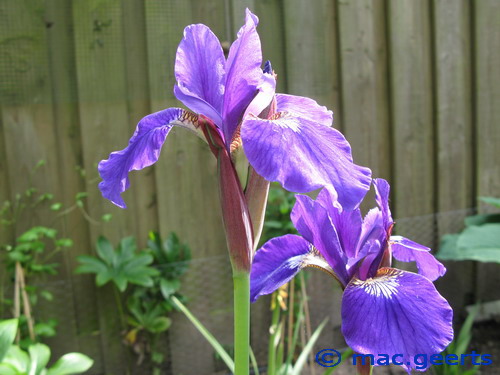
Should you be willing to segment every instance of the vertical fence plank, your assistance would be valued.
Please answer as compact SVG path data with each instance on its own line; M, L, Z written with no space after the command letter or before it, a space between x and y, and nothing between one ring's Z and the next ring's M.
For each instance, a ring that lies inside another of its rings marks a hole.
M387 62L384 1L363 0L354 2L339 1L340 50L343 121L342 126L345 134L353 149L353 155L356 163L370 167L376 177L390 178L389 115L389 109L387 81Z
M76 194L85 190L85 182L79 174L76 167L83 167L83 152L81 144L80 129L78 118L78 111L73 31L71 20L71 3L60 0L46 2L47 10L46 16L48 43L48 49L50 64L50 75L52 86L54 121L57 133L57 153L59 161L59 176L62 187L62 201L65 207L74 206ZM99 329L95 284L91 275L75 276L73 272L77 265L76 256L83 254L89 254L91 249L89 225L80 211L76 210L64 216L64 235L72 239L74 244L70 251L65 252L65 264L73 289L71 295L75 304L75 321L77 329L78 347L72 350L79 350L95 360L92 372L98 372L102 365L102 361L99 338L92 334ZM67 349L67 345L62 345L56 349Z
M0 90L0 97L2 101L2 119L8 174L9 189L12 199L17 194L23 195L27 188L35 187L39 194L50 193L60 199L62 191L58 173L60 166L57 154L57 141L52 104L50 74L47 50L48 46L45 17L46 8L42 2L19 1L14 3L2 3L0 11L0 34L2 38L0 45L0 70L2 86ZM59 267L59 275L49 278L31 278L28 283L51 291L55 296L54 302L45 305L41 300L33 310L35 319L45 320L52 317L58 320L58 335L45 341L59 348L65 347L76 348L76 328L74 318L74 302L71 298L72 289L71 284L65 285L70 271L65 267ZM44 225L49 226L61 231L61 226L54 222L54 214L50 211L48 202L33 207L30 202L19 217L14 232L17 237L30 227ZM56 263L65 263L62 254L58 254L50 260ZM47 164L33 174L33 169L41 159ZM55 310L58 304L64 304L67 309L63 312Z
M476 124L477 196L500 196L500 154L499 150L500 140L500 46L500 2L493 0L473 2L474 6L475 46L475 120ZM500 283L500 274L498 270L498 264L489 264L487 265L479 265L477 285L477 298L483 301L500 299L499 289L494 287ZM480 210L488 209L483 205Z
M436 0L433 2L434 18L434 57L436 85L437 167L438 184L437 199L437 211L438 239L447 233L453 233L460 230L464 219L473 203L472 139L471 54L470 21L470 1ZM455 311L455 316L459 318L461 309L468 303L472 303L474 279L472 262L448 262L446 265L448 269L446 276L437 283L438 287L450 302Z
M117 0L105 0L96 2L73 2L73 19L75 34L75 44L80 123L81 127L84 157L84 165L87 172L88 209L92 217L99 219L102 214L109 212L113 214L113 226L91 226L91 239L93 245L99 234L104 234L115 244L121 238L133 234L132 230L136 227L137 210L134 203L133 194L129 190L124 196L129 208L125 210L120 210L102 198L97 188L98 177L96 167L97 162L107 157L111 151L122 149L127 145L130 135L130 123L128 115L126 85L125 80L126 76L123 28L122 2ZM115 285L109 285L98 290L99 300L100 335L106 372L123 374L127 373L127 351L122 344L120 334L121 330L120 321L117 317L117 310L112 293ZM130 189L140 189L141 181Z
M127 93L127 104L129 120L129 135L132 135L139 120L150 112L149 89L149 80L147 58L146 26L144 2L140 0L123 1L123 30L125 47L123 58L125 62ZM139 174L131 173L131 184L135 201L137 214L141 219L136 221L138 237L138 243L143 247L146 243L147 235L150 230L159 230L157 205L155 172L154 166Z
M393 144L392 156L393 164L393 209L395 218L404 218L434 213L435 196L434 165L433 95L431 63L430 14L428 1L389 1L390 82L392 138ZM415 239L430 246L434 244L434 224L432 215L410 220L400 221L396 229L410 238L413 232L421 237Z
M215 159L201 140L182 129L173 129L166 142L156 170L160 225L160 229L164 236L173 231L191 247L194 259L219 255L226 257L227 251L220 213ZM193 22L193 10L203 2L174 1L170 2L152 1L146 3L148 58L152 111L181 105L173 96L175 52L182 37L184 27ZM173 373L207 373L213 366L214 359L212 349L200 338L199 334L185 318L177 314L169 332L171 343L172 367ZM184 278L182 291L188 292L189 306L193 313L201 318L209 314L203 305L208 297L203 290L190 288L194 285L200 285L200 280L209 280L218 272L220 278L228 280L224 287L228 294L220 293L226 298L231 299L230 274L219 272L226 268L220 267L203 269L194 261ZM223 25L212 24L215 20L213 10L203 14L196 10L196 22L210 22L209 26L223 33L225 29L222 19L218 16L217 21ZM217 9L215 1L204 5L208 9ZM191 357L192 352L197 352L197 360L193 361ZM209 321L208 327L212 328L213 321Z
M286 57L286 79L288 92L291 94L310 97L334 111L334 127L341 129L342 125L339 95L337 24L337 10L334 1L324 0L309 2L298 0L292 0L284 2L285 49ZM320 291L325 283L325 275L313 272L307 286L310 291L310 306L322 305L324 314L312 314L312 327L319 325L325 315L336 318L330 319L325 329L325 333L318 341L318 348L331 343L331 337L340 325L337 300L342 295L339 288L333 289L333 294L329 297L329 301L324 303L324 293L314 293L314 291Z
M334 124L337 129L342 127L340 114L338 66L337 23L337 17L335 3L329 0L320 0L312 2L306 2L298 0L290 0L285 3L284 12L287 90L291 94L311 97L334 111Z

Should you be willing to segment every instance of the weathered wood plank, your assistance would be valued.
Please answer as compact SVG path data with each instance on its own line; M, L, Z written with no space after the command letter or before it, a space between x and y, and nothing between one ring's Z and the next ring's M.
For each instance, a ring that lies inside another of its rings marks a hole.
M427 1L406 1L388 1L389 19L391 120L393 175L393 193L392 207L395 218L405 218L433 213L435 208L433 98L430 26L430 10ZM429 216L424 218L400 222L396 230L410 237L413 232L421 237L413 239L432 246L434 241L433 218Z
M476 191L478 196L500 196L500 154L499 150L500 140L500 88L498 84L500 77L500 2L493 0L473 2L475 19L474 18L475 66L475 85L474 90L475 94L476 152L476 170L477 176ZM500 275L498 271L498 265L480 265L478 269L477 292L477 298L483 301L500 299L500 292L496 286L500 284ZM480 203L482 212L487 209L485 205Z
M433 2L434 18L434 56L436 87L437 167L437 211L438 239L447 233L453 233L461 229L463 220L474 203L473 195L472 142L472 100L471 81L472 73L470 25L470 1L436 0ZM463 307L472 302L473 288L473 262L449 262L446 264L448 271L446 276L438 281L437 286L450 302L455 311L455 317L459 317Z
M144 2L140 0L123 2L123 29L125 48L124 61L125 59L127 94L127 104L129 120L129 134L132 135L139 120L150 112L149 83L147 57L146 26ZM143 173L131 175L131 186L135 187L133 193L136 204L135 211L141 219L136 221L138 237L138 245L145 246L148 232L152 230L157 231L159 227L157 205L155 172L153 166Z
M165 237L170 231L174 231L191 246L193 259L227 254L225 239L220 213L215 159L202 141L182 129L173 129L166 142L156 168L156 174L160 224L160 230ZM182 38L184 27L193 22L193 10L199 2L174 1L172 2L152 1L146 3L148 58L152 111L168 107L181 105L173 96L175 52L178 44ZM169 331L171 343L172 369L174 373L206 373L213 365L213 351L203 340L192 340L200 334L187 321L178 315ZM196 280L207 276L194 267L184 276L183 289L189 291L189 285L197 285ZM192 295L187 295L191 300L189 308L201 318L207 313L202 304L201 300ZM222 33L226 28L212 24L216 19L210 20L213 15L209 12L205 21L204 14L197 13L197 22L202 22ZM187 347L200 354L196 361L186 361L185 351ZM227 290L230 294L231 286L227 284ZM210 294L203 294L204 298L210 298Z
M286 71L287 89L290 94L310 97L334 111L334 127L342 129L341 112L339 94L338 60L337 10L333 1L327 0L320 0L309 2L298 0L289 0L284 8L285 48L286 54Z
M387 75L387 53L385 25L385 7L383 1L362 0L353 2L339 1L339 26L341 75L341 88L343 117L342 126L346 137L352 146L354 160L359 164L367 166L372 169L374 176L390 179L390 168L389 101Z
M124 61L126 54L123 31L123 23L122 2L117 0L105 0L96 2L73 2L73 15L79 107L79 117L81 129L84 164L87 173L88 209L93 218L100 218L103 213L113 213L113 225L90 226L90 235L93 245L99 234L105 234L115 245L120 238L134 234L139 237L134 230L138 219L133 189L140 189L140 186L134 186L124 195L129 207L128 211L119 209L103 199L97 188L98 177L96 167L97 162L107 157L111 151L122 149L127 145L130 134L130 122L127 101L126 70ZM98 301L100 325L100 336L106 373L127 373L127 349L122 345L120 320L116 318L116 307L112 293L112 285L98 290Z
M74 205L76 194L85 190L85 182L77 172L76 166L83 167L83 152L81 144L80 129L78 118L78 99L77 94L73 31L71 20L71 4L62 0L46 2L47 47L50 65L50 74L53 102L54 123L56 132L58 149L53 151L57 153L59 161L59 179L63 187L62 192L62 202L66 208ZM90 275L82 276L75 276L73 271L78 264L76 257L83 254L89 254L92 248L90 240L89 224L84 218L81 212L77 210L70 213L64 217L64 235L72 239L75 245L70 250L64 253L67 277L70 281L75 310L76 337L78 341L78 347L73 349L87 354L95 361L92 371L96 373L101 370L102 362L99 340L93 333L99 329L97 304L94 277ZM54 355L61 351L67 352L67 345L60 345ZM64 314L61 319L69 319Z

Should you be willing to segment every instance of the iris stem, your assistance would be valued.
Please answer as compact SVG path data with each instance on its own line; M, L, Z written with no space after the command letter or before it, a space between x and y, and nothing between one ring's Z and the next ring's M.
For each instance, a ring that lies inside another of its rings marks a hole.
M249 357L250 335L250 278L248 272L233 269L234 301L234 338L235 356L234 360L235 364L235 375L249 375Z

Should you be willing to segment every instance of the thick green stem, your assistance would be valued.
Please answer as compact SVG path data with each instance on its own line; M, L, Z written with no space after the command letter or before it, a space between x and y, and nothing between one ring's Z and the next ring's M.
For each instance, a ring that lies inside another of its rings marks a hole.
M233 269L234 301L234 323L235 375L249 375L249 357L250 335L250 278L248 272Z

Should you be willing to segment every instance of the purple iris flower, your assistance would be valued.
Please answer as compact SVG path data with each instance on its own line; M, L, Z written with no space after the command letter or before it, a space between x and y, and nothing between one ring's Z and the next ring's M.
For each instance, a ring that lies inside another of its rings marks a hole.
M389 185L385 180L377 179L373 181L378 207L371 209L363 219L359 209L347 209L341 206L335 196L325 188L319 194L316 200L299 194L290 218L301 235L287 235L270 240L256 253L251 272L251 301L256 301L259 296L270 293L289 281L304 267L320 268L338 280L344 290L342 301L342 331L348 345L358 353L371 354L377 359L379 354L389 355L402 354L397 361L410 372L412 368L423 370L421 364L413 362L416 354L435 354L443 351L453 338L452 319L452 310L448 303L438 292L432 282L446 272L445 267L430 254L430 249L400 236L391 236L393 222L388 203ZM389 267L392 256L399 261L416 262L418 274Z
M348 207L357 206L369 188L371 170L353 164L350 147L340 132L332 128L332 113L311 99L289 95L275 95L275 78L272 73L261 70L262 56L260 40L256 30L259 19L247 9L245 23L239 31L226 59L218 39L207 26L201 24L189 25L184 31L184 37L178 47L175 64L175 75L177 82L174 89L175 97L194 112L178 108L170 108L147 116L140 121L127 147L120 151L111 153L108 159L100 162L98 169L103 180L99 185L102 195L118 206L125 209L125 203L121 195L129 186L128 173L151 165L157 161L163 144L173 126L181 126L196 132L207 141L216 157L224 147L229 155L241 145L249 162L258 174L269 181L279 181L286 189L296 192L308 192L324 186L333 186L342 204Z

